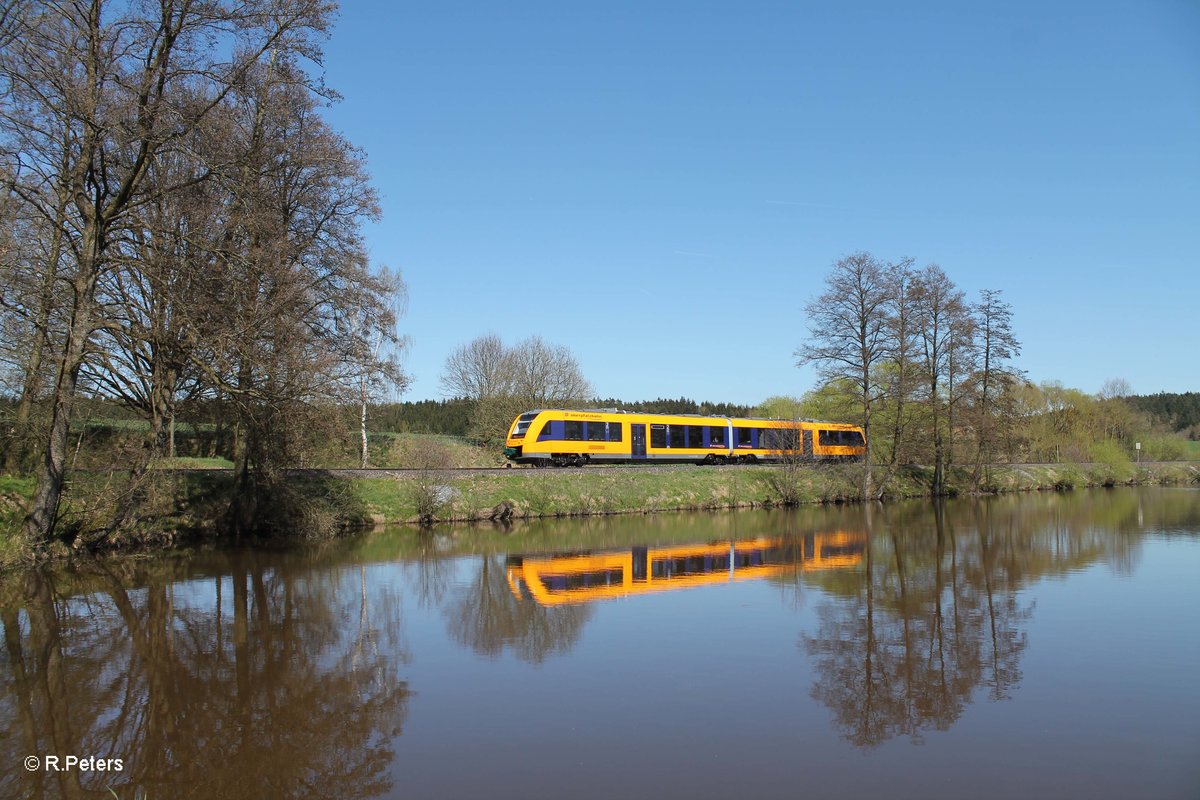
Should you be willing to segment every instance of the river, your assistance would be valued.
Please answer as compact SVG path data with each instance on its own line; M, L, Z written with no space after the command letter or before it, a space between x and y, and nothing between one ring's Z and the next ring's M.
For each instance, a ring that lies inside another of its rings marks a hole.
M551 520L499 527L393 528L314 546L231 550L191 549L151 558L109 560L8 576L0 585L0 798L122 798L820 798L1194 798L1200 790L1200 490L1143 488L873 506Z

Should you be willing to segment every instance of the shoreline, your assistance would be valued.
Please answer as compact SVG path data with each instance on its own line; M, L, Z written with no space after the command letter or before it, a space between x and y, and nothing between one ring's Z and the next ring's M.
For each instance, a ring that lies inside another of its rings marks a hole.
M860 503L861 465L806 465L802 467L752 466L657 472L581 470L555 472L525 471L450 477L434 472L399 477L345 477L315 474L293 477L282 492L276 522L266 536L241 539L244 543L326 540L384 525L412 526L689 511L729 510ZM7 478L0 488L0 570L71 558L78 553L146 554L199 544L218 544L234 540L220 528L231 484L229 475L164 473L155 477L153 499L145 517L121 536L100 542L58 541L36 553L18 538L23 503L32 489L31 480ZM1160 464L991 466L989 480L976 487L967 468L948 469L946 498L1123 486L1200 485L1200 462L1175 462ZM881 501L931 498L932 467L904 467L895 473ZM74 484L67 519L85 525L87 513L103 515L102 478L80 475Z
M604 475L597 470L508 476L500 481L480 475L413 487L412 481L370 478L358 479L359 493L369 509L365 524L425 524L649 513L821 505L863 502L859 488L860 467L852 465L827 466L819 465L790 470L767 466L715 468L714 472ZM993 466L990 482L978 488L972 486L969 469L950 468L946 496L985 496L1010 493L1124 486L1200 484L1200 462L1173 462L1146 466L1075 465ZM932 467L904 467L896 473L881 501L931 498ZM427 494L426 515L395 491L406 484L410 490Z

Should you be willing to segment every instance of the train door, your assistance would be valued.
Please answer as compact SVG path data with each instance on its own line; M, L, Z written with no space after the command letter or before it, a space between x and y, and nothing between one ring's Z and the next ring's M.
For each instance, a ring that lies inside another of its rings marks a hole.
M803 439L802 448L803 446L803 457L806 459L812 459L814 455L813 444L813 431L810 429L804 429L802 433Z
M633 458L646 458L646 428L645 424L631 424L631 454Z

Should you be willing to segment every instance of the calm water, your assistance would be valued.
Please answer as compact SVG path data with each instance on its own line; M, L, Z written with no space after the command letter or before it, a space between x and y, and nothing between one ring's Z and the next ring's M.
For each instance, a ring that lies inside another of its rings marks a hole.
M0 657L0 797L127 798L588 798L643 797L1198 798L1200 787L1200 490L1157 489L1032 496L873 508L640 517L534 524L499 530L388 531L307 550L192 553L19 576L0 587L4 647ZM64 769L67 756L121 759L119 771ZM58 755L61 770L46 769L46 757Z

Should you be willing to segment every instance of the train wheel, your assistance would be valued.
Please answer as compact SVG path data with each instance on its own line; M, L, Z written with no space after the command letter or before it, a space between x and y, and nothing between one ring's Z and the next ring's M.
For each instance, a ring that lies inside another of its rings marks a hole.
M756 463L758 459L753 455L746 455L743 459L743 463L747 465L752 465Z

